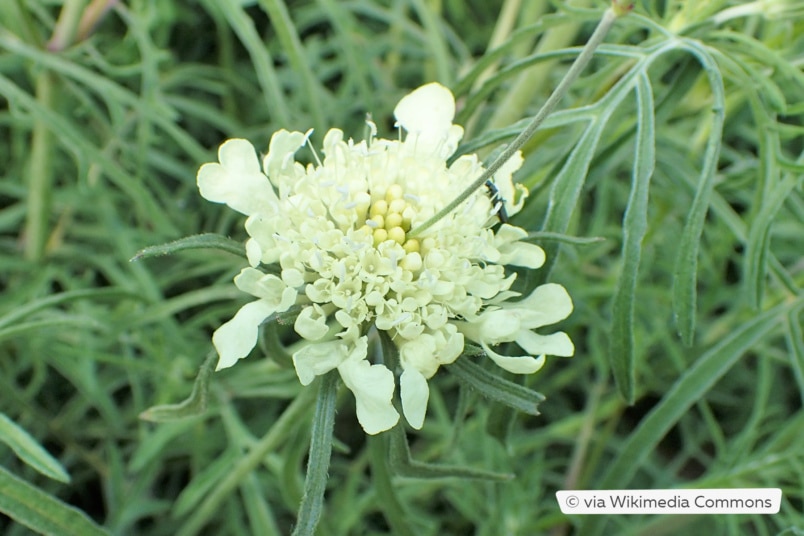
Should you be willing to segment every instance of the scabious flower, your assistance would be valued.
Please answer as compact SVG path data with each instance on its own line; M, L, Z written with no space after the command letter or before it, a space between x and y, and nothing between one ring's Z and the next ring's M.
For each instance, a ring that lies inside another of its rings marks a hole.
M505 264L535 269L545 262L543 249L522 241L528 234L522 229L499 221L497 212L502 201L509 216L521 210L528 190L512 183L512 175L523 163L519 152L492 177L500 197L492 200L485 188L479 189L462 204L420 234L415 230L458 196L484 170L476 155L465 155L446 166L464 131L454 124L455 100L447 88L432 82L403 97L394 111L398 126L408 133L403 141L377 138L375 125L369 121L371 136L363 141L345 140L342 130L330 129L323 139L323 162L314 151L315 164L305 166L295 160L295 153L306 144L310 133L279 131L272 136L267 154L261 162L249 141L228 139L219 149L219 163L204 163L196 177L202 197L248 215L246 251L249 263L233 280L238 288L255 297L214 333L213 342L219 354L218 370L228 367L251 352L257 342L259 326L279 313L297 311L293 328L306 343L291 356L300 382L307 386L318 376L335 369L355 397L358 420L367 433L376 434L396 426L399 416L392 401L397 382L404 416L413 428L422 428L429 394L427 381L443 365L450 364L462 354L466 339L477 344L502 368L519 374L535 373L543 364L545 354L571 356L575 348L565 332L542 336L532 330L567 318L573 307L569 296L561 285L545 284L520 301L508 301L520 294L509 290L517 274L506 274ZM400 370L391 370L368 353L368 332L372 327L385 332L398 350ZM508 356L493 351L491 346L514 341L528 355Z

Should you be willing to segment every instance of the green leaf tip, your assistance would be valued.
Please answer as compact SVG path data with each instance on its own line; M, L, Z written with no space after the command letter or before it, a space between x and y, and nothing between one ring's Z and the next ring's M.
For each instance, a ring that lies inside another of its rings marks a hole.
M241 257L246 258L245 250L242 244L238 242L218 234L209 233L193 235L182 238L175 241L159 245L149 246L138 251L130 260L131 263L148 257L163 256L173 254L183 250L198 249L216 249L228 252Z
M504 482L512 480L516 476L510 473L499 473L462 466L435 464L421 462L413 460L403 425L399 424L387 432L390 436L390 446L388 454L388 463L393 472L399 476L410 478L425 479L455 478L470 479Z
M11 448L19 459L45 476L64 483L70 483L70 477L60 462L51 455L24 429L18 425L4 414L0 412L0 440Z
M154 422L169 422L201 414L206 410L208 397L208 388L216 356L215 352L211 352L201 366L189 397L180 403L154 406L140 413L139 418L143 420Z

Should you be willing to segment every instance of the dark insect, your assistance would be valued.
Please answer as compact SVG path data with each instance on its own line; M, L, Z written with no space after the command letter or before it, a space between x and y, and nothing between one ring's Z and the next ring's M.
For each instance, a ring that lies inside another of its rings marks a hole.
M488 194L494 205L492 213L497 215L501 223L508 223L508 216L505 207L505 199L500 194L495 184L490 179L486 181L485 185L488 191Z

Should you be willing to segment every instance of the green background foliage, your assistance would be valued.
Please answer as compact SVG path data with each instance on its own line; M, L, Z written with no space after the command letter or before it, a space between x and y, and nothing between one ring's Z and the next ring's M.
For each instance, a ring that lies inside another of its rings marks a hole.
M555 87L607 6L598 0L536 1L134 0L130 2L7 0L0 5L0 311L0 441L0 531L9 534L287 534L294 523L303 488L316 388L301 388L288 359L295 342L291 325L268 325L255 354L231 369L210 375L211 333L247 299L230 282L243 263L235 248L185 250L130 261L141 248L207 232L244 240L241 216L199 197L194 174L226 137L245 137L263 151L275 129L315 130L315 146L331 126L361 140L366 112L372 114L382 136L394 137L392 111L399 98L422 83L437 80L454 90L466 134L461 149L487 156L518 133ZM367 439L355 420L353 399L341 389L320 534L530 534L804 533L804 339L801 318L804 277L804 104L804 6L792 0L686 2L639 0L633 13L619 20L562 103L524 148L526 162L516 178L532 191L524 210L514 218L549 254L546 268L517 277L521 292L549 279L568 288L576 309L562 325L576 344L575 358L550 358L541 373L505 384L517 401L527 387L545 394L537 415L520 414L462 387L461 377L478 378L478 366L500 375L477 356L467 356L477 367L441 371L431 382L431 400L424 429L409 434L410 454L398 435ZM770 516L564 516L555 501L556 489L781 487L781 513ZM490 479L418 478L423 462L466 467Z

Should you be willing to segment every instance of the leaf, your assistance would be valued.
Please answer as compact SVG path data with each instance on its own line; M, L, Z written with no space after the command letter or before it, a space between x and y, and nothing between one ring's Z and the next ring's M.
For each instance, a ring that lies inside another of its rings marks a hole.
M638 117L636 146L632 177L632 186L623 221L623 266L618 281L613 302L613 316L609 352L609 359L616 382L621 394L630 405L634 403L634 331L633 322L635 293L641 254L641 244L647 230L648 197L650 181L655 165L655 122L652 90L647 74L643 73L638 78L638 84L636 88Z
M275 68L275 61L255 25L254 21L243 3L237 0L227 0L223 2L204 0L203 5L210 11L213 16L223 18L248 52L250 57L254 72L261 89L261 94L264 99L267 109L271 110L277 124L282 125L292 124L290 111L292 107L288 102L279 77ZM223 25L222 19L219 24Z
M450 373L454 374L461 384L475 390L484 397L530 415L539 415L538 404L545 400L544 395L491 373L465 356L460 357L446 368Z
M0 441L8 445L21 460L42 474L50 478L66 483L70 483L70 477L60 462L52 456L25 430L10 419L4 414L0 412Z
M300 394L296 397L273 424L268 432L252 446L248 452L236 458L236 462L231 465L229 472L225 474L221 480L216 482L202 502L177 532L177 536L188 536L200 533L205 525L216 514L220 511L222 503L230 498L232 493L265 458L272 451L289 438L293 432L301 423L313 404L315 389L308 388L302 390Z
M697 264L698 250L705 220L714 186L714 181L720 151L725 109L725 94L722 77L714 60L701 43L691 40L679 41L678 46L694 55L702 65L709 81L714 100L711 129L704 156L700 179L681 237L674 270L673 303L678 331L684 343L688 346L692 344L695 326Z
M99 526L84 513L10 473L4 468L0 466L0 511L21 524L40 534L58 536L107 536L110 534Z
M791 366L799 387L802 403L804 403L804 332L799 318L801 313L799 310L793 310L789 314L786 320L786 339L787 345L790 351Z
M643 419L624 444L619 447L617 459L611 464L601 480L595 485L597 489L625 489L637 471L667 433L692 406L697 402L738 362L739 358L757 342L779 326L781 321L790 311L804 306L804 296L777 306L749 320L701 356L669 389L663 398ZM578 530L584 534L599 534L600 521L592 520Z
M243 502L249 521L249 527L252 534L268 536L278 536L282 534L278 526L270 505L264 494L264 485L259 479L256 473L251 473L240 486L240 490L243 498Z
M434 464L419 462L412 458L403 425L399 424L387 432L390 436L390 446L388 456L388 460L391 470L399 476L410 478L427 479L452 478L474 479L494 481L507 481L514 478L514 474L500 473L461 466Z
M155 422L168 422L202 414L206 410L208 397L208 389L215 362L217 355L211 351L207 358L201 366L198 373L189 398L178 404L159 405L152 407L140 413L139 418L145 420Z
M240 453L233 449L229 449L220 454L213 462L209 464L200 472L194 475L191 481L181 492L173 505L172 512L172 517L180 517L188 513L194 509L199 502L203 500L219 481L223 479L226 474L230 472L232 467L240 456Z
M562 233L548 232L545 231L541 232L529 232L527 238L521 241L552 241L574 245L587 245L602 242L606 240L606 238L601 236L585 237L580 237L568 235Z
M129 260L132 262L148 257L169 255L180 251L194 249L217 249L228 252L241 257L246 258L245 250L242 244L221 235L210 233L202 234L185 237L175 241L159 245L151 246L145 248L139 251Z
M132 456L128 466L129 470L135 472L142 471L166 452L175 443L176 439L185 434L205 418L201 415L178 420L165 422L153 428L153 431L140 441Z
M138 297L134 294L121 288L107 287L109 288L102 288L84 289L64 292L31 301L11 308L9 312L0 318L0 330L1 330L36 312L50 308L60 304L82 299L90 299L95 300L128 297Z
M69 315L60 315L54 318L21 322L15 325L0 330L0 341L11 338L19 337L29 332L36 333L40 333L48 331L51 333L58 329L70 328L77 329L90 329L101 330L105 327L95 319L91 317L80 315L71 314Z
M746 295L750 301L750 305L756 309L761 306L761 300L764 293L764 282L767 275L768 257L770 251L771 229L774 219L785 201L803 178L799 175L789 173L786 178L776 185L766 198L756 217L749 227L745 257L745 273Z

